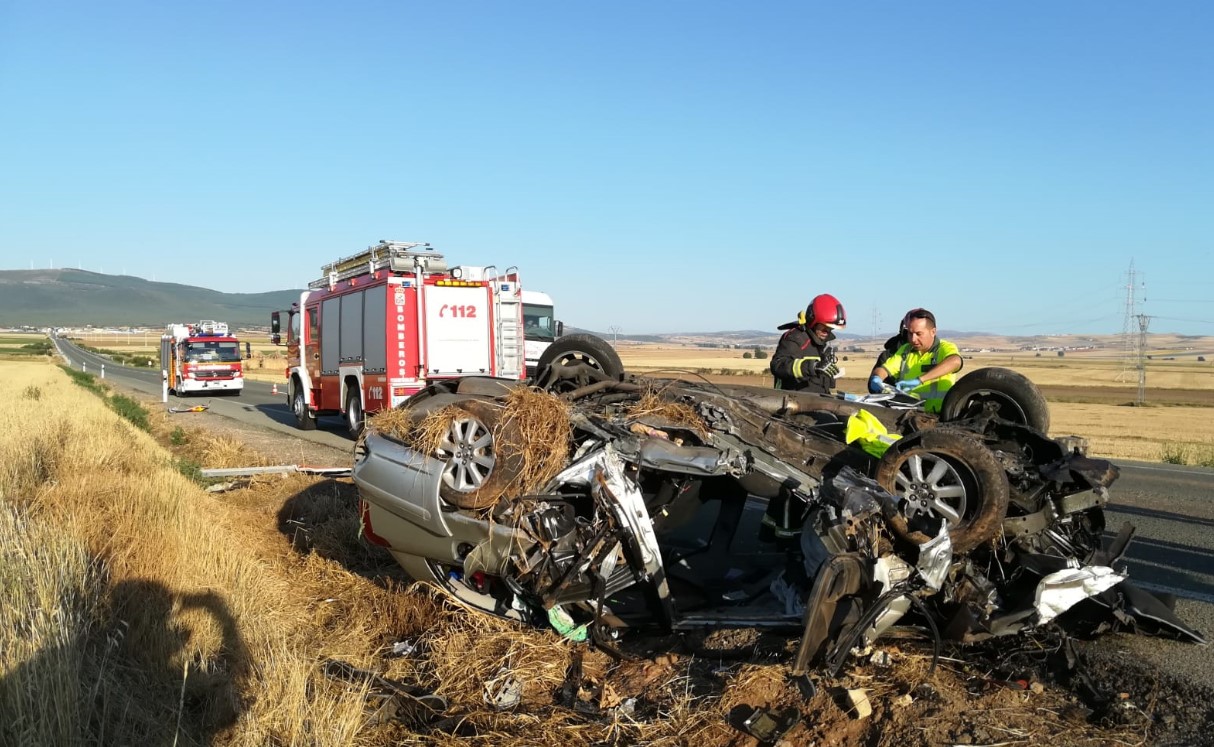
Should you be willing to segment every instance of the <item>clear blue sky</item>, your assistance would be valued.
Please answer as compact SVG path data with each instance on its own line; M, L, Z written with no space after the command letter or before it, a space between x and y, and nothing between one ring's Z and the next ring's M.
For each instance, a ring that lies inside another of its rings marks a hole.
M0 269L75 266L245 293L304 286L326 262L382 239L429 241L457 264L519 265L526 285L554 295L560 317L579 327L640 333L776 327L821 291L841 297L854 333L886 332L913 305L934 309L943 328L1021 334L1121 331L1127 268L1135 261L1152 330L1214 335L1214 4L1207 2L431 2L77 2L9 0L0 11Z

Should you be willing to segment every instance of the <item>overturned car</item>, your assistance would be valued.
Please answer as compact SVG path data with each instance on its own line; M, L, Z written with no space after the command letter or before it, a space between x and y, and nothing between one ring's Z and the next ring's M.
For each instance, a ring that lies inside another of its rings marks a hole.
M848 651L906 619L936 637L970 642L1055 622L1076 628L1122 627L1205 642L1159 599L1127 582L1122 556L1134 532L1128 524L1106 543L1103 509L1119 470L1105 460L1088 458L1082 438L1047 438L1049 409L1031 381L1007 369L979 369L951 389L939 417L900 395L834 396L626 376L614 351L596 338L572 336L551 346L531 382L472 377L430 386L393 411L374 419L356 449L353 477L359 488L364 537L387 548L413 577L438 585L471 607L592 641L608 651L627 630L754 626L787 629L802 639L793 670L842 665Z

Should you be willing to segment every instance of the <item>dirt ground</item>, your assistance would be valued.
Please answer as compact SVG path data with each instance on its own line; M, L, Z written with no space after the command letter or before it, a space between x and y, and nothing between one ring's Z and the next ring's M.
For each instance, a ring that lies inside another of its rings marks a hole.
M396 680L446 696L449 710L442 715L407 713L379 724L369 722L359 742L370 744L651 744L746 747L762 744L885 747L952 745L1214 745L1214 692L1196 691L1096 643L1069 644L1057 633L1007 639L983 646L945 646L933 671L931 646L922 636L883 639L847 662L837 677L821 672L794 679L787 669L798 641L792 637L746 629L668 636L638 635L623 640L624 660L615 661L601 651L563 641L553 634L497 623L467 627L482 616L454 617L446 611L416 640L420 652L403 657L389 655L390 636L378 671ZM356 547L317 530L323 525L356 522L356 490L349 480L317 480L315 489L336 495L338 502L311 503L296 496L283 505L281 491L251 487L224 494L234 510L246 516L252 535L291 538L272 541L258 552L318 555L325 574L355 574L385 588L400 588L406 580L386 554L359 541ZM173 416L184 430L205 429L238 439L254 454L271 463L342 464L351 454L206 413ZM490 707L479 694L511 667L523 683L520 705L504 711ZM746 720L757 713L770 715L789 730L763 742L747 734ZM434 599L415 589L399 590L399 604L432 608ZM457 667L447 657L452 649L461 651Z

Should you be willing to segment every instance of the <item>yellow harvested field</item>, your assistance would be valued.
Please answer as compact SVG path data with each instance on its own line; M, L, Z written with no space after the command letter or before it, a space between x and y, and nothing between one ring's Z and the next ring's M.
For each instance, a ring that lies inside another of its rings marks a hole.
M1089 455L1106 458L1161 461L1166 445L1173 448L1182 445L1208 450L1214 447L1214 419L1210 408L1196 407L1136 407L1094 404L1052 403L1051 408L1051 436L1078 435L1086 437L1090 443Z

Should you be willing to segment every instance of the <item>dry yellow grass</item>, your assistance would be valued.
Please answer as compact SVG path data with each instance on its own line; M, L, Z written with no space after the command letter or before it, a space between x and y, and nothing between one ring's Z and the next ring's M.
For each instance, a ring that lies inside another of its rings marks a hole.
M251 552L249 526L233 521L231 511L176 471L163 450L49 365L12 363L0 366L0 496L4 554L3 623L0 627L0 693L7 717L0 721L0 743L30 745L105 743L146 744L208 744L216 737L229 744L351 744L363 721L360 693L336 691L317 681L316 659L326 649L364 660L372 652L369 641L340 633L319 645L302 623L315 617L315 603L299 592L309 584L273 567L265 553ZM323 592L313 587L312 600ZM37 391L37 397L16 394Z
M0 707L0 743L28 745L123 744L235 745L454 744L469 740L446 732L414 733L415 724L371 725L365 719L366 686L337 685L321 676L319 664L328 657L385 670L388 675L447 695L453 713L476 733L474 743L493 745L679 744L689 725L721 724L714 698L692 701L672 685L660 720L592 722L552 702L575 647L554 635L473 614L418 587L404 592L351 574L360 549L347 521L356 516L348 490L298 477L278 481L261 504L206 494L173 468L168 453L48 364L0 364L0 584ZM522 708L500 712L484 704L486 688L508 671L522 686ZM225 461L232 455L229 441L189 430L184 438L209 459ZM401 638L416 641L424 655L382 663L381 647ZM296 553L275 526L275 516L302 531L312 552ZM589 652L590 668L607 678L602 653ZM174 427L166 416L157 416L152 430ZM323 533L337 540L321 555ZM343 552L341 564L327 559Z

